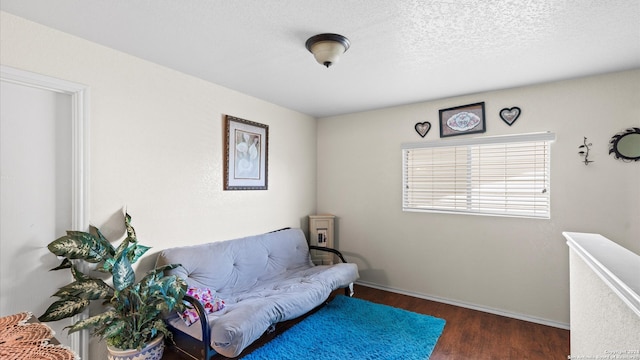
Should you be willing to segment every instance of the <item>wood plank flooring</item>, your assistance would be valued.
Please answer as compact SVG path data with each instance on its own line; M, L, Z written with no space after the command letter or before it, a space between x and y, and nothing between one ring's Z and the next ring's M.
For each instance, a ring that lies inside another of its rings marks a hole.
M510 359L526 360L557 360L566 359L570 352L569 331L552 327L519 320L441 303L361 286L356 286L356 297L363 299L441 318L446 320L445 328L429 360L467 360L504 360Z
M445 328L429 360L545 360L566 359L570 352L569 331L455 306L362 286L355 285L355 297L441 318L446 320ZM190 359L179 355L168 348L163 359L167 360ZM270 335L260 339L245 352L255 349L274 337ZM288 322L280 331L294 324ZM333 294L343 294L342 289Z

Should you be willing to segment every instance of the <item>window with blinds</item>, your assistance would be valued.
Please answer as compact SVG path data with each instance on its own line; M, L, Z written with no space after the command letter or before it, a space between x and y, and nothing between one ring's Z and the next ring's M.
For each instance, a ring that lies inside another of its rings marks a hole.
M427 143L402 144L403 164L403 210L491 215L542 218L550 218L550 143L556 139L554 133L537 133L520 135L450 140Z

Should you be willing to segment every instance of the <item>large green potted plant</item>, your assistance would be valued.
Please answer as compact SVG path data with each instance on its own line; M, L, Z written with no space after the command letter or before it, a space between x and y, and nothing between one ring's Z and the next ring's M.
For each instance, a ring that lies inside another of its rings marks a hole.
M84 329L93 329L93 335L106 340L111 359L125 359L127 354L121 350L132 349L152 355L148 358L161 358L164 345L161 336L172 337L162 318L164 312L183 309L184 305L182 300L187 288L185 281L175 276L165 276L163 272L181 265L173 264L151 270L139 281L135 283L135 273L132 266L150 248L139 244L129 214L125 214L125 222L127 236L117 248L113 247L96 227L92 227L91 232L71 231L50 243L47 248L54 254L64 258L61 265L51 270L70 269L75 281L59 289L53 296L61 298L54 302L38 320L45 322L60 320L83 312L93 300L101 300L103 312L79 321L68 327L69 333ZM97 276L91 276L80 271L86 263L90 263L98 271L112 275L112 286ZM144 348L152 342L158 343L161 348L157 351Z

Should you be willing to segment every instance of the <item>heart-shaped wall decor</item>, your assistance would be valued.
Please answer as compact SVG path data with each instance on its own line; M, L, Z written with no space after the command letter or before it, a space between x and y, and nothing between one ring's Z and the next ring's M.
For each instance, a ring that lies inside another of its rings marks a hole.
M429 131L431 127L431 126L430 122L426 121L424 122L415 124L415 129L420 136L424 138Z
M518 107L514 107L510 108L505 108L500 111L500 116L502 120L510 126L515 122L521 113L521 109Z

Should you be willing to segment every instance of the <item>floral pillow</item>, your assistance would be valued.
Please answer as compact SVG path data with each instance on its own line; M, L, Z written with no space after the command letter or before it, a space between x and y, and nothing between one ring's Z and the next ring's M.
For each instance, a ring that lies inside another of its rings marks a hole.
M216 296L213 296L210 289L189 288L186 293L186 294L191 296L198 300L203 306L206 314L209 314L218 311L222 310L225 306L225 302ZM180 313L179 315L188 327L194 323L199 320L198 314L195 309L187 309Z

